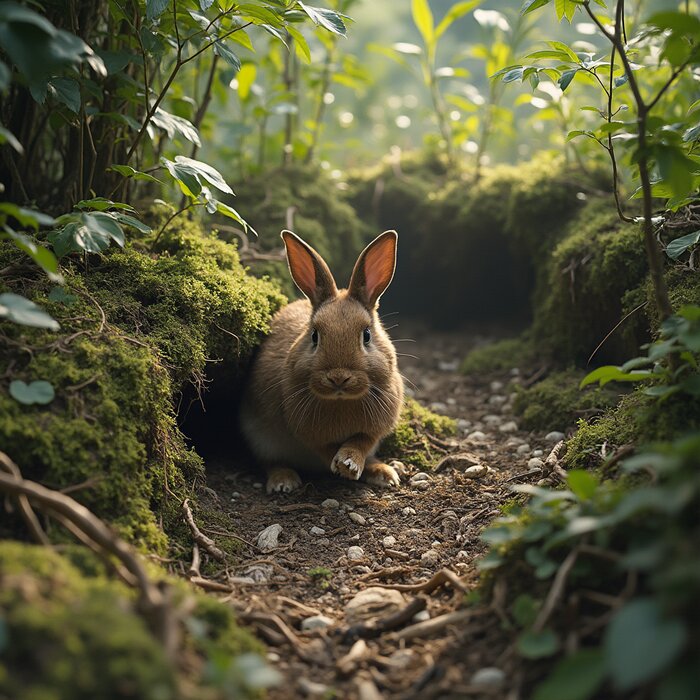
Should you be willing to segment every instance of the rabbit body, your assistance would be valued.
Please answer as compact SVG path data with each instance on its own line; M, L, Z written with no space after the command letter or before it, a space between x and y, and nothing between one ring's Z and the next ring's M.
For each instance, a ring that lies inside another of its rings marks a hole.
M350 479L364 478L369 482L385 486L398 486L399 479L396 471L373 456L380 440L394 430L403 402L403 383L398 370L395 350L377 314L377 299L391 280L395 258L396 233L388 232L374 241L361 255L347 290L338 290L328 268L317 253L294 235L284 232L292 277L309 298L291 303L276 314L268 337L262 345L252 367L241 410L241 427L252 451L268 472L267 491L289 491L302 483L293 467L309 470L331 472Z

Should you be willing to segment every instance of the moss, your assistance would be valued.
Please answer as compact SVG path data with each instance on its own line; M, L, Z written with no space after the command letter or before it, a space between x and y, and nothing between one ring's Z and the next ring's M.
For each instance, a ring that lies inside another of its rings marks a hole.
M66 289L78 299L69 306L48 300L49 282L5 278L6 289L25 294L47 308L62 325L58 334L3 323L4 360L12 365L0 387L0 443L27 476L54 488L81 485L74 497L116 526L123 536L145 548L163 552L167 544L166 532L179 520L178 502L202 471L202 461L187 445L176 423L175 400L187 383L203 388L208 359L216 359L219 367L234 376L268 327L269 320L284 299L272 284L249 276L239 263L235 247L202 232L194 222L182 221L163 235L157 256L140 251L141 240L91 259L87 270L77 263L65 265ZM28 382L42 378L52 383L57 397L47 406L22 406L8 394L9 378ZM0 248L0 258L12 262L14 253L6 246Z
M152 637L134 608L134 596L123 586L100 577L87 577L65 559L50 549L3 541L0 545L0 623L3 632L0 644L0 696L30 700L89 699L143 698L147 700L164 700L177 697L173 671L160 644Z
M686 433L700 431L700 400L691 400L681 395L676 395L665 401L661 402L643 394L643 390L639 389L623 397L617 406L608 410L598 419L582 420L579 425L579 429L567 443L565 461L567 468L588 468L601 464L604 445L606 455L610 455L619 447L628 444L637 444L646 442L671 440Z
M530 365L536 359L532 342L529 335L525 334L517 338L510 338L501 340L478 347L469 352L462 362L461 371L466 374L480 375L485 373L506 371L512 368Z
M134 592L119 582L108 580L104 565L88 550L75 546L64 548L63 556L48 548L0 540L0 696L33 700L142 698L146 700L166 700L170 698L216 698L220 696L216 688L205 688L216 679L210 677L209 670L212 665L226 668L236 656L252 652L262 653L262 646L237 624L231 607L193 590L182 581L171 580L174 603L184 609L183 644L175 666L166 656L163 647L151 634L137 610ZM251 697L247 692L236 697Z
M422 469L431 468L438 460L438 455L431 450L431 444L427 434L441 438L452 436L456 433L456 424L453 419L433 413L413 399L408 399L402 411L399 422L393 433L382 442L379 453L382 458L398 458L409 462Z
M587 414L597 414L616 405L618 401L618 394L609 387L604 389L589 386L580 391L579 386L581 379L587 375L585 371L570 370L553 373L545 379L525 389L517 386L515 399L513 403L514 412L520 416L520 425L527 430L566 430Z

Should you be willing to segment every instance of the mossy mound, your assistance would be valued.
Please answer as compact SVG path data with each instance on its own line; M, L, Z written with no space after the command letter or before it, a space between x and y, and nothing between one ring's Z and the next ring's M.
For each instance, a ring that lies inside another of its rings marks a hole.
M260 645L236 625L231 609L214 600L195 593L186 622L186 645L189 649L187 680L183 686L177 679L183 668L175 668L136 610L134 592L120 583L108 580L103 565L83 548L69 548L62 556L49 548L6 541L0 541L0 696L28 700L81 700L131 698L147 700L164 700L187 697L220 697L214 687L204 691L200 684L208 684L206 669L210 658L221 666L231 663L233 657L243 653L260 651ZM182 585L176 595L193 596ZM198 693L190 694L186 689L196 687ZM242 693L236 697L251 697L250 693Z
M350 180L349 200L362 217L379 229L396 228L400 236L397 274L385 302L410 315L422 317L440 326L454 327L467 320L528 321L530 314L529 298L534 288L539 256L563 235L566 224L583 205L579 196L582 185L574 170L560 159L540 155L536 160L514 166L501 165L486 169L477 183L469 173L448 172L431 158L392 162Z
M516 387L516 396L513 403L514 412L520 417L519 423L522 428L529 430L553 430L564 431L585 417L602 413L607 409L616 406L619 398L617 392L608 386L604 389L588 386L583 391L579 389L580 381L586 376L585 372L572 369L567 371L557 372L528 388Z
M440 457L431 445L428 435L443 438L452 436L456 434L456 422L451 418L437 414L422 406L416 400L408 399L405 404L401 414L399 422L393 433L382 442L378 455L386 459L397 458L410 463L421 469L428 469L433 467Z
M280 231L289 227L316 249L323 256L336 277L339 286L346 286L356 258L366 243L380 232L367 227L344 199L337 182L324 172L313 166L295 165L270 171L239 184L236 189L236 205L259 235L254 241L261 251L268 252L282 249ZM258 275L269 274L282 282L285 293L289 296L295 296L297 291L290 279L285 262L261 262L253 261L250 268ZM224 224L221 236L229 237Z
M204 233L194 224L185 222L165 233L158 256L141 251L139 241L90 260L87 269L75 262L65 265L65 290L72 298L69 303L49 300L50 284L43 278L3 278L2 290L24 294L46 308L62 325L57 333L2 323L3 358L10 369L0 387L0 445L21 468L23 475L53 488L77 487L74 497L117 528L124 537L142 547L163 552L167 543L166 531L177 512L182 496L202 470L201 459L188 448L176 422L176 398L187 382L203 388L207 359L216 359L233 375L259 340L283 298L271 284L246 275L234 247ZM54 386L55 399L47 405L23 406L9 394L9 379L26 381L47 380ZM3 264L13 263L17 255L5 245L0 252Z
M533 365L537 358L531 338L527 333L517 338L510 338L504 339L478 347L469 352L462 362L460 368L463 373L471 375L480 375L493 372L503 372L515 368Z

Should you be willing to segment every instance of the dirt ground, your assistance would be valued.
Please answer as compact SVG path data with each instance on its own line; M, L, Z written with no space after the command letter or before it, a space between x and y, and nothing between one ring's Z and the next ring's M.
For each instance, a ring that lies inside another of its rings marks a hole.
M439 470L423 473L406 461L400 489L388 491L334 478L306 482L302 490L286 495L265 495L262 475L226 461L209 464L206 494L211 506L229 511L235 531L210 530L206 533L216 541L231 536L242 544L237 563L206 580L233 591L226 596L238 610L240 619L268 644L268 662L279 671L284 681L269 693L273 700L292 698L512 698L526 697L526 684L494 606L464 605L479 576L475 563L485 549L478 536L513 496L509 484L538 481L528 464L533 458L545 459L557 437L520 431L510 409L514 385L528 378L525 368L515 368L501 377L467 378L458 373L458 363L478 338L470 334L441 334L416 331L414 342L399 342L401 369L414 396L426 406L459 420L456 439L433 441L435 464L455 453L461 458L445 461ZM278 524L277 545L266 550L258 539L261 531ZM424 584L444 569L433 586Z

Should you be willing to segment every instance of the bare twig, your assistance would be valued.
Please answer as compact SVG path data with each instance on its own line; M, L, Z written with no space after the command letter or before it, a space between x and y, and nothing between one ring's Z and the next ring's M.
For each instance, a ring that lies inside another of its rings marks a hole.
M402 630L396 634L396 638L400 640L406 640L418 637L425 637L436 633L451 625L459 624L474 616L486 614L492 612L487 608L480 609L470 609L460 610L442 615L423 622L417 623Z
M378 587L389 588L405 592L423 592L430 593L436 589L448 583L460 591L466 591L467 587L455 573L448 569L443 568L435 573L429 580L415 584L376 584Z
M40 524L38 519L32 508L30 503L26 495L21 494L16 497L20 512L33 538L39 543L45 545L50 545L50 541ZM16 478L22 478L19 470L13 461L4 453L0 451L0 469Z
M571 550L560 566L556 574L551 587L533 625L533 630L537 632L541 631L544 627L563 594L568 576L578 557L579 553L578 547Z
M202 533L196 524L189 504L189 499L185 499L182 504L182 508L186 521L192 532L195 542L214 558L220 561L225 561L225 554L215 543L211 538Z
M354 638L369 639L376 638L387 632L400 627L411 620L417 613L425 609L427 605L427 599L421 595L412 600L404 607L384 617L375 619L350 627L345 633L345 637L350 639Z

